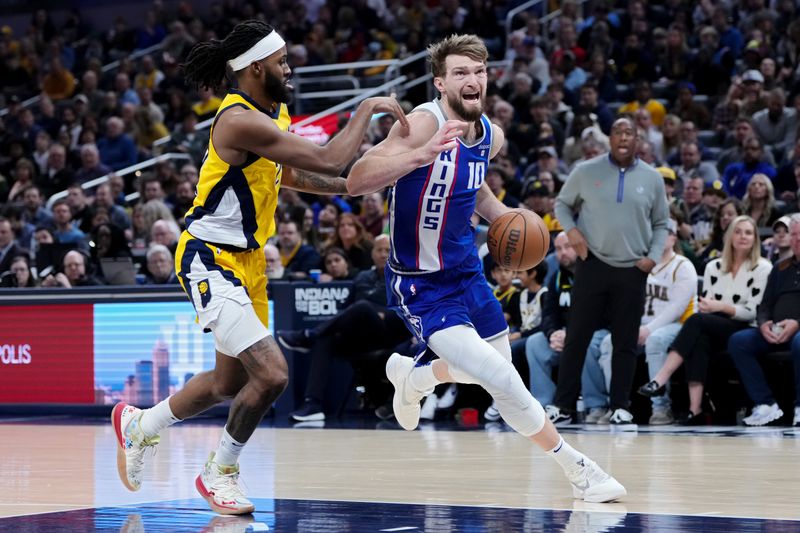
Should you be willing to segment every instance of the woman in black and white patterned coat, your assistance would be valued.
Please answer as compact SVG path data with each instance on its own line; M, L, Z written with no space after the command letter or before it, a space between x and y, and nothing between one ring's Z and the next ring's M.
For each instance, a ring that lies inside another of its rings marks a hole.
M653 379L638 390L641 394L651 397L665 394L665 385L675 371L684 363L689 389L690 411L684 423L694 425L703 423L702 410L702 401L710 358L715 352L725 351L730 335L755 323L757 305L761 302L768 277L772 267L770 262L760 256L760 239L755 222L748 216L738 216L730 224L725 234L722 256L708 263L705 269L702 293L699 302L699 312L687 319L672 344L672 348L664 365Z

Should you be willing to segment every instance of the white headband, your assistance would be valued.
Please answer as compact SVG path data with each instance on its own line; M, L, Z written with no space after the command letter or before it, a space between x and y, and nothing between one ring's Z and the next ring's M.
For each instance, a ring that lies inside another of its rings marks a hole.
M285 42L277 32L273 31L259 41L249 49L235 58L228 61L228 65L232 68L233 71L238 71L247 67L253 62L261 60L269 56L280 49L285 46Z

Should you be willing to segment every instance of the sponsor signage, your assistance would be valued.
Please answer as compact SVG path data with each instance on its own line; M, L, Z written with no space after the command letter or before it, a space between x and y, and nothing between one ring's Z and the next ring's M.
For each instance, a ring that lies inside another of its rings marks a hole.
M93 380L93 306L89 304L70 304L64 305L10 306L0 308L0 392L0 403L81 403L86 404L94 402Z

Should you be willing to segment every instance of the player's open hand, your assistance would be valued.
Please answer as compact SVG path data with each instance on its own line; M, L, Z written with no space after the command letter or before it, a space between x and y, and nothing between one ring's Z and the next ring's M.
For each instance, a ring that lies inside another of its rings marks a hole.
M468 130L469 126L466 122L455 120L448 120L441 126L435 134L423 147L425 157L428 162L432 162L440 153L454 149L457 145L457 138L465 134Z
M403 129L407 132L409 128L409 124L405 114L397 99L393 96L387 97L374 97L366 99L365 102L372 107L372 114L381 113L387 113L392 115L399 122Z

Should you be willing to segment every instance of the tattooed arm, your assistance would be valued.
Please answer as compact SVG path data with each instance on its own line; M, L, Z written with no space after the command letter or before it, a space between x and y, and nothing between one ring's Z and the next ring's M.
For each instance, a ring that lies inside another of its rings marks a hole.
M284 167L281 181L282 187L285 187L302 192L312 193L326 195L347 194L346 183L346 179L341 177L333 177L321 175L316 173L289 167Z

